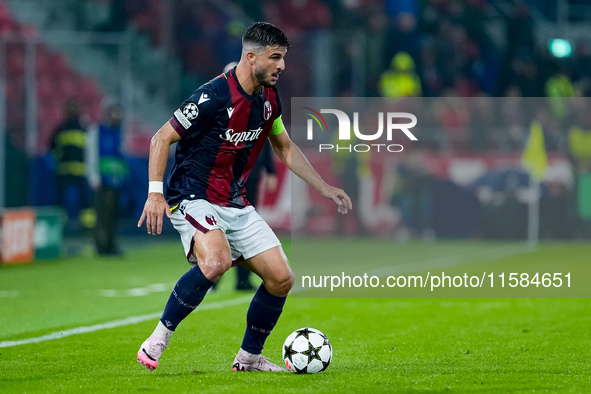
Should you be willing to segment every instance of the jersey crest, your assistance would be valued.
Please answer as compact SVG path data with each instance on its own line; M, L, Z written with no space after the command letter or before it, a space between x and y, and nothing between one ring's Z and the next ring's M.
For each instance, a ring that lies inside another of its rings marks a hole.
M265 101L263 110L263 112L264 110L263 117L265 121L269 119L271 117L272 113L272 107L270 102L269 101Z

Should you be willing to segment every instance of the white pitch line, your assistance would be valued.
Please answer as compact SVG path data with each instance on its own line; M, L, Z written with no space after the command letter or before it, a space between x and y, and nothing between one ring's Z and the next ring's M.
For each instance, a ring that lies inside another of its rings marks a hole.
M118 290L110 289L105 289L99 290L99 295L103 297L113 298L114 297L135 297L146 296L152 293L169 292L174 284L169 285L162 283L157 283L141 288L135 288Z
M19 291L15 290L0 290L0 298L16 298L20 297L20 295Z
M122 319L90 326L83 326L61 331L55 332L41 336L19 340L0 342L0 348L10 347L29 344L36 343L63 338L69 336L94 332L107 329L131 325L158 318L161 316L161 312L135 316ZM237 298L204 304L199 306L198 311L217 309L238 305L248 302L252 299L252 295Z

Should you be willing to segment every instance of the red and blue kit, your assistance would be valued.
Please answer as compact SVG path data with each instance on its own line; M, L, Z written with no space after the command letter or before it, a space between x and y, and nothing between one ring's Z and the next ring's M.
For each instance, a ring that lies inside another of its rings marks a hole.
M170 206L175 206L183 200L203 199L220 206L241 208L250 205L246 198L244 186L246 180L277 120L281 121L281 105L276 87L264 87L256 94L250 95L245 92L236 78L234 70L230 70L198 88L180 107L169 121L181 138L176 147L175 160L167 181L166 199ZM282 129L272 133L281 133Z

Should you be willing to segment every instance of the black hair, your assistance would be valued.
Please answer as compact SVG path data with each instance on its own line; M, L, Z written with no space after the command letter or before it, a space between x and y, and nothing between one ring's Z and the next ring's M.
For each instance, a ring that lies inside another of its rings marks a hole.
M81 112L81 107L80 100L76 97L69 97L64 103L64 112L66 117L69 118L77 118L80 116Z
M290 42L282 31L275 26L267 22L256 22L247 29L242 38L243 45L248 44L265 47L270 46L279 46L289 50L290 46Z

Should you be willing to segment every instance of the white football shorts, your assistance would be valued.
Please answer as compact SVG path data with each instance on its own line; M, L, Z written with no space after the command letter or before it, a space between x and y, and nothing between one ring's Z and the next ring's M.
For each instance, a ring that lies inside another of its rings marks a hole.
M183 200L172 213L172 223L175 229L179 232L188 262L194 265L198 262L193 253L194 235L197 230L205 233L215 229L219 229L224 232L229 244L234 265L251 258L265 251L281 244L279 240L270 227L255 210L253 206L242 208L224 207L214 204L202 199L196 200Z

